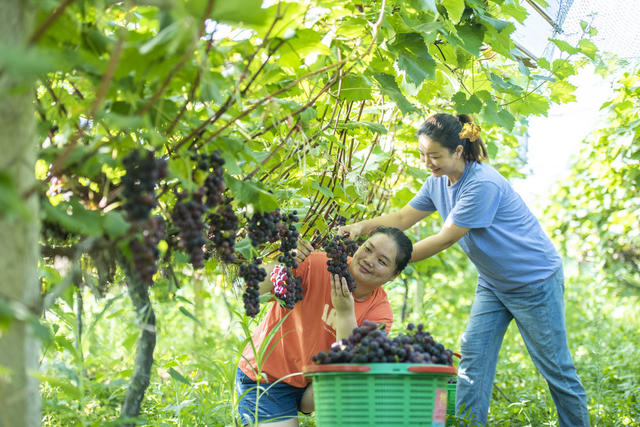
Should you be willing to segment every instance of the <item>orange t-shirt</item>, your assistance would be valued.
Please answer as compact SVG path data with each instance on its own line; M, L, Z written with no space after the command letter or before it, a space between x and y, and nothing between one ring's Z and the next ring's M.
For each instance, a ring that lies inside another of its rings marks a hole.
M327 255L321 252L312 252L294 271L294 276L302 276L303 300L297 303L292 310L281 307L279 303L275 302L253 334L252 339L257 353L270 331L278 324L286 314L290 313L273 336L264 354L262 366L263 382L272 382L293 373L300 373L282 380L295 387L304 387L312 381L301 374L302 366L312 364L311 357L321 351L327 351L336 340L335 321L335 313L331 300L330 274L327 269ZM365 301L355 301L354 305L357 324L361 325L365 319L378 323L385 322L388 333L393 320L393 313L385 291L379 286ZM257 368L256 360L252 346L248 343L239 362L239 368L249 377L255 381Z

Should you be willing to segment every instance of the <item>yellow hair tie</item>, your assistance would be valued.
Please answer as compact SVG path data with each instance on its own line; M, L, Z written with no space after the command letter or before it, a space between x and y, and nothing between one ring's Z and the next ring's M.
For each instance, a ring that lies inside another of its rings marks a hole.
M475 142L480 136L481 127L479 126L472 123L464 123L461 131L459 134L460 139L468 138L470 142Z

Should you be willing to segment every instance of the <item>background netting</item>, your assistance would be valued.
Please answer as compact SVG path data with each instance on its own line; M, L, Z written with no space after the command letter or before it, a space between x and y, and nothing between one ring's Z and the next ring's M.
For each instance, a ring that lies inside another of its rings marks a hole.
M528 9L530 15L522 26L517 26L516 41L530 53L537 57L545 57L549 59L558 54L558 49L548 42L548 38L558 38L574 45L579 41L583 33L581 26L582 20L597 30L597 35L591 38L601 51L609 52L627 60L640 60L640 0L547 0L548 7L543 6L532 0L520 2Z

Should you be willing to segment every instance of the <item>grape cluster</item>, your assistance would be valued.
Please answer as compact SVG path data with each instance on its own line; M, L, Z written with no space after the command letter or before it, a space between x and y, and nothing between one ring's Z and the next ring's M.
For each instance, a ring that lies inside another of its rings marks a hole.
M366 238L362 236L359 236L356 240L352 240L345 236L344 238L343 236L343 242L345 246L345 250L348 256L353 256L357 250L366 240Z
M218 206L217 210L207 216L208 232L208 237L214 246L215 250L222 261L228 263L234 263L238 261L235 255L235 245L239 220L235 213L231 204L232 199L225 197L222 205Z
M158 243L166 238L165 229L165 224L163 218L159 216L152 216L145 221L138 224L142 233L142 237L134 237L129 242L129 247L132 253L132 259L136 272L143 283L149 286L153 284L153 277L157 270L157 261L159 257Z
M124 188L123 195L125 199L124 208L130 221L145 220L156 205L155 188L158 181L166 177L168 173L167 164L164 159L156 159L153 152L144 150L144 154L140 154L142 150L135 150L125 158L124 157L123 162L126 172L121 181Z
M204 252L203 247L205 243L204 234L205 223L201 220L206 210L202 200L203 198L202 190L192 195L188 201L186 194L182 193L178 195L179 200L175 204L171 215L174 225L179 229L180 246L188 252L191 264L195 268L200 268L204 266Z
M292 309L298 301L303 300L302 278L293 276L292 268L297 268L298 264L295 260L295 250L297 247L299 233L294 223L298 221L297 211L293 210L291 214L283 214L280 222L276 225L280 240L280 254L277 260L284 264L283 276L281 278L281 287L274 287L274 294L281 299L283 305L287 308Z
M297 263L295 260L295 249L297 248L299 233L294 223L298 221L297 211L294 210L291 214L283 214L281 222L278 225L279 235L281 243L279 248L281 253L278 259L278 261L283 263L290 268L297 268Z
M346 252L348 256L353 256L357 250L359 246L363 244L366 238L360 236L355 240L348 239L348 235L344 235L342 239L344 243ZM347 221L346 217L341 215L337 215L334 220L335 224L339 227L341 226L345 226Z
M329 235L327 240L323 248L329 258L327 262L328 270L331 274L337 274L346 280L349 289L352 293L357 285L355 281L348 270L348 265L347 260L348 256L347 247L345 243L346 236L333 235Z
M285 308L292 309L298 301L303 299L302 279L293 275L291 268L285 265L277 265L274 269L271 275L271 279L274 284L274 295L278 297Z
M265 269L259 266L263 261L259 258L254 258L253 264L245 265L240 265L239 270L239 275L244 279L246 286L243 294L243 298L246 315L252 317L258 314L259 310L259 285L266 277L266 273Z
M247 233L254 247L258 247L263 244L268 242L272 243L278 240L280 232L278 228L282 220L282 216L279 210L275 210L275 211L263 213L257 211L251 216L253 217L247 219Z
M209 208L216 206L224 202L224 198L223 194L226 189L226 185L224 179L224 171L223 166L225 162L217 150L208 155L204 154L200 155L193 155L192 158L196 163L196 168L200 170L208 173L203 185L205 198L205 205Z
M320 352L311 358L317 364L340 363L422 363L452 365L452 352L433 339L429 332L424 330L424 326L420 324L416 327L412 324L408 324L406 333L402 333L393 338L389 338L385 332L383 324L378 325L374 322L365 320L361 326L354 329L349 337L338 342L327 352Z

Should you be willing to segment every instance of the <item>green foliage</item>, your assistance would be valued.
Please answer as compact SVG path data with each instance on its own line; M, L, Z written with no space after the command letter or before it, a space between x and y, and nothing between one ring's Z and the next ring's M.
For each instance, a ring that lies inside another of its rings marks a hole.
M640 288L640 237L637 226L640 201L640 124L637 113L639 107L638 98L640 94L640 71L624 75L617 85L614 98L602 106L608 114L607 126L588 136L574 161L571 174L558 185L553 201L546 210L546 215L551 218L554 236L570 257L593 266L597 274L597 280L620 291L637 293Z
M185 252L172 241L176 233L170 217L179 193L195 193L205 178L195 170L191 155L219 151L225 162L224 178L243 234L245 216L257 210L299 210L301 234L307 238L323 235L338 213L350 222L404 206L427 176L418 161L414 129L428 115L439 111L472 113L481 126L494 163L506 177L519 176L518 137L524 134L528 116L546 114L551 103L573 102L573 87L568 80L588 61L601 61L588 37L596 35L588 28L577 46L555 43L566 55L550 63L543 59L529 69L512 42L513 20L522 22L528 12L518 1L426 0L277 2L192 0L184 2L65 2L55 20L49 20L59 2L36 1L38 37L29 47L0 45L0 69L23 82L34 82L40 159L36 167L43 208L43 248L67 253L92 240L98 242L72 259L77 280L63 279L53 255L42 259L43 292L63 295L45 313L56 328L43 358L44 425L102 425L115 422L132 368L138 331L125 326L134 324L134 315L120 299L119 288L127 279L121 266L132 256L127 241L143 234L123 209L123 159L135 150L146 149L167 160L169 175L158 182L154 212L165 219L169 236L158 245L161 257L152 290L160 332L152 380L139 422L150 424L216 425L233 423L233 381L238 354L246 337L248 320L231 314L240 310L235 292L218 282L223 273L232 281L236 267L212 257L201 271L194 271ZM434 324L452 349L463 328L463 319L472 294L473 273L461 250L455 248L412 267L403 277L416 301L405 317ZM74 282L85 285L79 293L111 297L87 305L90 328L81 336L73 309ZM14 186L0 170L0 215L26 215ZM241 235L235 247L241 263L252 256L271 254L271 246L258 254ZM438 230L439 221L426 221L410 231L414 241ZM630 93L617 107L630 116L637 94ZM395 308L403 302L404 290L396 284L389 289ZM196 293L194 277L204 279L211 287Z

